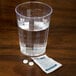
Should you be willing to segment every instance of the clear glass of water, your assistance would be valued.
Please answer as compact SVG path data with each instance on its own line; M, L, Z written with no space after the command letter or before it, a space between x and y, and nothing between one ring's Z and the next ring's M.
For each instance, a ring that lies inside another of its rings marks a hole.
M38 56L43 55L46 51L47 42L48 38L49 27L50 21L50 17L52 13L52 9L51 6L48 5L44 3L35 1L31 1L29 2L25 2L20 4L16 6L15 10L17 18L18 29L19 33L19 38L20 50L22 54L29 56Z

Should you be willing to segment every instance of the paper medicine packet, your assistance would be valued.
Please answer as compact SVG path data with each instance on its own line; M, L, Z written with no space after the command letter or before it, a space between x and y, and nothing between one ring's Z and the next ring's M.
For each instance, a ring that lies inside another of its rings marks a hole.
M43 55L43 56L36 57L32 57L33 61L46 73L47 73L47 74L52 72L56 70L57 69L63 65L59 63L53 59L48 57L47 55Z

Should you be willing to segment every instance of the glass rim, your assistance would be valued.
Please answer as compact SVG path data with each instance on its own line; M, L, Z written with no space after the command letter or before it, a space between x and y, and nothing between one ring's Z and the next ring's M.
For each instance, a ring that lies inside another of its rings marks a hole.
M20 4L18 4L15 8L16 15L17 13L18 15L24 17L22 18L26 18L37 19L46 17L52 14L53 10L51 6L45 3L37 1L27 1L29 2L24 2ZM41 4L48 7L50 10L51 11L47 14L42 16L35 17L37 16L33 17L34 16L30 17L26 16L20 14L17 10L18 7L24 4L30 4L31 3L36 3Z

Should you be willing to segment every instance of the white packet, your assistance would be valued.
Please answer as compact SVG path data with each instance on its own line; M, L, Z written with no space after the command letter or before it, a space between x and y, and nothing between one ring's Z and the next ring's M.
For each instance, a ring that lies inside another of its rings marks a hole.
M52 72L56 70L57 69L63 65L59 63L53 59L48 57L47 55L43 55L43 56L36 57L32 57L33 61L46 73L47 73L47 74Z

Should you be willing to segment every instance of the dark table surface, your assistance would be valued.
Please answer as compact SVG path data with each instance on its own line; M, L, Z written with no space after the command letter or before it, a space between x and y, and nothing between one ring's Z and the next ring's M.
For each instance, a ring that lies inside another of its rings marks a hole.
M17 4L18 4L25 1L25 2L30 0L0 0L0 76L76 76L76 0L38 0L46 3L52 6L53 8L53 15L52 13L50 28L48 42L47 48L47 52L46 52L49 57L51 57L57 61L63 64L63 67L62 67L55 71L49 74L45 74L36 64L34 66L30 67L28 65L24 65L22 62L22 61L25 57L20 53L18 37L18 32L17 27L16 18L14 10Z

